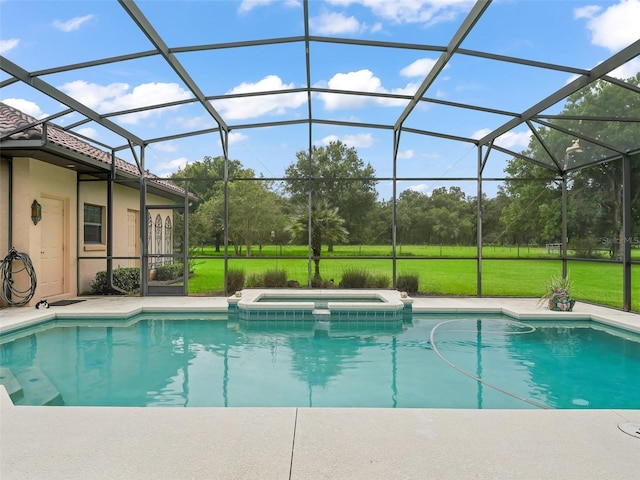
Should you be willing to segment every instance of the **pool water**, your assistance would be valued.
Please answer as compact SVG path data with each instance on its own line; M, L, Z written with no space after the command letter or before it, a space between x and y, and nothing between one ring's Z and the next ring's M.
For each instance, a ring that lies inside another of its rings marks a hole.
M257 299L257 303L290 302L310 302L326 304L330 302L368 303L374 302L375 303L383 303L382 299L374 295L364 296L352 296L348 297L342 296L301 296L303 295L292 297L293 296L286 297L270 295L268 296L262 296Z
M414 315L412 322L342 322L319 326L313 322L243 322L195 318L185 315L141 315L125 322L102 320L93 323L62 321L3 336L0 348L2 369L19 372L28 369L40 371L59 392L64 405L219 407L282 407L497 408L640 408L640 336L587 322L573 323L529 322L525 325L502 316L471 316L467 318ZM29 404L27 395L18 403Z

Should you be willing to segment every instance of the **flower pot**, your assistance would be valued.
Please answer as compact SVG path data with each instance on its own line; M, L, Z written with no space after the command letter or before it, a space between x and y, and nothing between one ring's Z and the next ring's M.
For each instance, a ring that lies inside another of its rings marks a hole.
M549 301L548 309L555 311L567 311L571 312L575 303L575 299L571 298L566 291L560 291L553 294Z

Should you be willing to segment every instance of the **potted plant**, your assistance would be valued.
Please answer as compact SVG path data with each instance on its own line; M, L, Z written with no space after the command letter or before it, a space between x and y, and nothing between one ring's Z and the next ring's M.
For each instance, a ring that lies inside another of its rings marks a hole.
M539 304L546 304L549 310L558 311L572 311L575 301L571 296L570 292L573 287L573 282L570 280L569 276L563 277L559 275L553 275L550 279L546 287L546 292L540 299Z

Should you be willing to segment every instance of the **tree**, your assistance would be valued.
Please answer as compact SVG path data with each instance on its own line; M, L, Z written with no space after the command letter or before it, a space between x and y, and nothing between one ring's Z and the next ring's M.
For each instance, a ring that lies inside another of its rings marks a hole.
M416 191L406 190L399 195L397 206L398 243L433 244L473 244L475 239L475 219L476 215L473 200L467 198L465 193L457 186L453 186L448 189L444 187L435 188L430 196Z
M271 232L281 227L280 223L281 213L280 198L270 188L270 183L256 178L252 170L248 169L242 173L238 173L235 180L229 183L228 191L229 219L227 230L228 239L233 245L235 255L241 255L241 249L244 244L246 256L251 256L253 244L264 245L270 237ZM219 223L224 217L224 191L220 192L199 207L195 218L204 223L208 221L209 231L213 232L220 229ZM244 180L239 179L244 176Z
M569 168L592 162L593 166L570 172L568 179L568 232L570 238L596 238L607 239L611 244L611 253L614 258L621 259L621 245L627 241L624 235L622 209L622 161L618 160L597 163L603 159L615 157L617 153L600 145L584 140L580 141L582 152L565 158L565 150L570 144L573 137L553 128L544 128L539 131L545 145L560 162L568 161ZM640 143L640 130L635 122L616 121L612 119L640 118L640 96L637 91L640 80L639 73L626 81L634 88L629 89L601 80L569 96L561 114L555 121L559 126L623 151L637 148ZM544 232L547 237L552 231L558 239L561 230L560 183L554 180L561 172L538 167L519 159L511 160L506 170L514 180L505 182L505 192L510 198L512 203L504 212L504 220L508 227L518 224L527 237L536 236L536 232ZM631 162L631 185L637 187L631 191L632 210L632 224L638 225L640 217L640 162L637 156ZM539 159L549 158L541 142L532 138L526 155ZM543 178L543 183L535 184L521 180L530 176ZM541 190L544 185L549 192Z
M581 206L580 210L600 213L592 216L595 236L611 239L611 255L617 259L621 259L622 251L621 247L627 240L624 234L622 210L622 161L616 161L601 163L587 169L580 170L572 176L572 190L571 200ZM569 97L565 110L566 114L618 118L640 118L640 94L636 91L631 90L600 80L590 88L586 88ZM617 147L622 150L637 148L640 143L640 131L636 123L608 121L604 122L586 122L572 121L569 127L599 141ZM588 142L581 142L583 151L582 155L585 159L592 160L610 156L614 153L602 147ZM640 218L640 189L631 190L632 213L637 223ZM640 185L640 163L637 159L631 163L631 185ZM640 86L640 72L632 78L628 79L628 83L636 87ZM594 198L599 201L594 205Z
M509 200L502 210L501 221L504 227L504 234L512 241L518 243L537 243L542 240L548 242L559 239L561 235L561 225L560 190L560 186L557 182L558 176L557 172L519 158L509 160L505 171L510 179L506 180L504 186L499 187L498 194ZM535 156L531 150L524 153Z
M311 246L315 268L314 275L315 280L321 280L320 269L320 263L322 242L343 242L347 240L349 233L344 225L345 221L338 213L338 208L331 206L326 200L321 200L312 204L311 213ZM291 219L290 223L286 228L291 234L292 240L299 239L304 235L308 239L309 231L309 212L307 206L298 206L298 209Z
M369 163L365 164L353 147L348 147L340 141L335 141L324 147L312 147L310 162L308 151L301 151L296 154L297 162L288 166L285 173L286 179L285 191L290 194L292 205L308 205L308 191L311 190L312 202L323 200L338 208L350 233L350 241L356 243L365 243L371 236L369 220L373 212L377 196L376 188L375 171Z
M223 191L224 169L224 157L220 156L216 157L205 156L202 161L196 161L187 165L171 175L171 178L176 179L186 178L190 179L188 183L188 191L196 196L199 202L203 203ZM228 172L230 179L243 171L242 163L238 160L228 160Z

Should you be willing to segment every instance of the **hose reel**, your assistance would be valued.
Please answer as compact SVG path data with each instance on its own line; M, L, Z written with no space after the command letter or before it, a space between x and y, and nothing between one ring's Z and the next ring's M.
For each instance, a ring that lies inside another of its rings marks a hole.
M0 298L10 306L24 306L30 301L35 293L37 283L37 279L34 267L28 254L17 251L13 246L8 254L2 261L0 265L0 278L2 281L2 288L0 291ZM28 284L27 288L23 290L18 289L16 285L16 280L19 280L19 285ZM21 282L26 275L28 282Z

